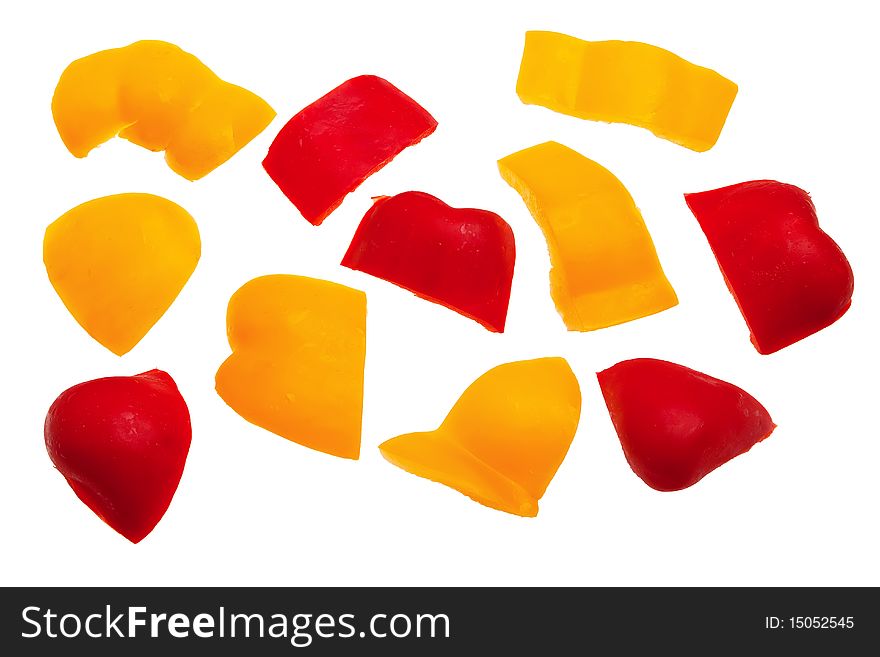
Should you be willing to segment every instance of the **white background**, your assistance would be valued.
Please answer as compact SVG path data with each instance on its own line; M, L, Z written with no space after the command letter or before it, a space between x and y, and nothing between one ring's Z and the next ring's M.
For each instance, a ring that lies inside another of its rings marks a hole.
M198 2L102 3L81 1L8 5L0 22L0 59L3 63L0 240L3 294L0 465L1 584L158 585L878 585L878 278L878 46L867 2L442 2ZM225 313L228 297L249 278L268 273L298 273L341 282L368 291L368 347L362 459L355 463L308 450L243 421L213 393L213 373L226 356ZM52 123L50 100L60 72L73 58L145 38L168 40L195 54L222 77L259 93L279 111L274 124L229 162L195 184L173 174L159 156L117 139L78 161L65 150ZM552 138L605 165L624 182L640 207L681 305L655 316L593 333L567 333L549 298L546 243L517 195L500 179L494 162L505 154ZM566 356L580 381L584 400L580 429L534 520L486 509L453 491L386 464L375 446L392 435L436 427L464 388L487 369L502 362L548 355ZM683 194L762 177L791 182L811 191L822 223L854 265L857 286L852 309L839 323L771 357L757 354ZM153 533L137 547L116 534L79 502L47 457L41 436L44 414L56 396L72 384L98 377L141 372L157 366L173 374L190 407L195 435L183 479L169 511ZM196 272L170 310L131 353L120 359L89 338L66 311L47 280L41 259L42 232L63 211L94 197L128 191L154 192L182 204L199 222L204 252ZM586 122L520 103L513 90L526 29L560 30L585 39L640 40L664 47L735 80L741 89L721 138L709 153L697 154L633 127ZM491 334L472 321L376 279L337 266L371 196L411 190L428 191L453 205L489 209L505 217L516 233L518 255L506 334ZM684 492L660 494L645 486L627 466L600 395L594 373L628 357L667 358L738 384L765 404L779 427L769 439ZM382 75L424 105L440 122L436 133L367 180L319 229L306 223L259 166L271 140L291 115L338 84L363 72Z

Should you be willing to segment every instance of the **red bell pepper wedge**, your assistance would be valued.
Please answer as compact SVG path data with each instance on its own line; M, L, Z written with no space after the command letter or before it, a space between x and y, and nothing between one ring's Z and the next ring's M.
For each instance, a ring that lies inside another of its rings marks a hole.
M674 491L689 487L723 464L748 450L771 434L775 425L764 407L746 392L731 384L677 364L655 359L635 359L621 362L597 374L603 395L626 458L633 471L649 486L660 491Z
M46 447L51 460L79 498L113 529L136 544L150 533L166 512L180 481L191 442L191 427L188 409L172 378L163 371L153 370L136 376L103 378L82 383L63 392L52 405L46 417L44 431Z
M411 191L392 196L378 198L363 218L342 261L342 265L388 281L432 302L438 303L478 322L490 331L504 332L515 260L515 240L510 226L498 215L484 210L454 208L426 193Z
M355 189L368 177L383 167L405 148L416 144L435 130L437 122L426 110L386 80L375 76L365 75L348 80L298 113L284 126L271 145L262 165L268 174L308 221L317 226Z
M842 250L819 226L814 206L807 192L792 185L767 180L742 183L706 192L685 195L686 202L702 228L726 281L750 330L752 342L760 354L770 354L796 342L834 323L850 308L854 284L853 272Z

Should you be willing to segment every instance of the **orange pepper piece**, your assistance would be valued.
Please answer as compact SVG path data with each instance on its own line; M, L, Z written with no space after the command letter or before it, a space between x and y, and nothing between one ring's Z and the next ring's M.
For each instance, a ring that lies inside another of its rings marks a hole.
M71 209L50 225L45 232L43 247L44 262L50 281L64 304L79 324L96 340L114 353L121 356L131 350L162 316L180 292L194 270L200 257L201 245L197 224L184 209L169 200L149 194L127 193L98 198Z
M226 161L259 134L275 118L275 112L266 102L248 90L222 80L194 56L169 43L161 41L139 41L128 46L98 52L72 62L61 75L52 100L52 112L59 133L68 150L77 157L85 157L92 149L117 135L152 151L165 151L167 165L178 174L190 180L199 179Z
M501 177L520 194L548 242L552 268L550 274L551 294L558 310L569 330L588 331L611 326L656 313L676 305L678 300L660 265L653 242L638 209L623 184L610 172L599 164L556 142L546 142L507 156L498 162Z
M577 380L564 358L554 357L508 363L491 369L476 380L461 396L438 429L434 431L401 435L380 445L381 454L391 463L411 473L452 487L483 505L517 515L531 517L538 514L538 502L564 459L578 426L581 404L581 395Z
M366 297L363 292L327 281L292 275L269 275L253 279L240 288L230 299L227 315L227 331L232 353L220 367L216 376L216 391L227 404L247 421L299 444L336 456L358 459L360 449L366 333Z
M564 34L542 31L528 31L517 83L517 94L524 103L540 105L561 113L590 120L629 124L647 129L658 136L699 152L710 150L718 139L738 90L737 85L713 70L696 65L664 49L646 43L617 41L585 41Z

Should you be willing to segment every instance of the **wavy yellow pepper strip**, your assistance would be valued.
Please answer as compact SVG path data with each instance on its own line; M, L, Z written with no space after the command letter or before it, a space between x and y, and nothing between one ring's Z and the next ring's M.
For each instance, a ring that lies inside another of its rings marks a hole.
M540 31L526 32L525 46L517 84L517 94L524 103L540 105L558 112L590 120L630 124L648 129L657 136L699 152L709 150L718 139L737 92L737 85L714 71L691 63L664 49L644 43L617 41L588 42L564 34Z
M52 100L52 112L59 133L68 150L77 157L85 157L92 149L117 135L152 151L165 151L168 167L189 180L199 179L227 160L262 131L274 118L275 112L266 102L248 90L222 80L194 56L169 43L161 41L140 41L125 47L101 51L72 62L61 75Z
M366 297L364 292L328 281L292 275L270 275L253 279L240 288L230 299L227 314L228 339L233 352L216 373L216 390L226 403L246 420L301 445L340 457L358 459L360 449L366 334Z
M412 433L393 438L380 445L381 453L388 461L413 474L450 486L486 506L521 516L537 516L539 501L566 455L577 428L580 416L581 396L578 382L566 361L560 357L506 363L490 370L477 379L461 396L438 429L432 432Z
M71 209L46 228L43 246L44 261L51 283L74 318L92 337L117 355L124 355L140 341L174 301L196 267L201 251L200 237L196 223L184 209L169 200L149 194L127 193L95 199Z
M557 142L546 142L507 156L498 162L501 175L522 197L547 239L551 262L551 294L568 330L587 331L615 325L662 311L678 304L677 298L660 265L653 242L638 209L623 184L605 168Z

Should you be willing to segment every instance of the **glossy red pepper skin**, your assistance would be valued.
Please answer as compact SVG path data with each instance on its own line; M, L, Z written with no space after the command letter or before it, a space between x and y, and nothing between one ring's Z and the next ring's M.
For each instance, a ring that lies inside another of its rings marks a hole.
M512 229L500 216L486 210L453 208L437 198L421 192L409 191L390 197L379 197L363 218L342 261L342 265L388 281L432 302L438 303L478 322L490 331L504 332L515 260L515 244Z
M689 487L723 464L748 450L771 434L776 427L765 408L745 391L731 384L677 364L655 359L635 359L621 362L597 374L600 387L627 460L634 472L649 486L660 491L674 491Z
M102 378L79 384L63 392L52 405L46 417L44 431L46 447L52 461L79 498L112 528L136 544L151 532L167 510L182 475L191 440L191 427L188 409L172 378L163 371L153 370L135 376Z
M761 354L771 354L832 324L850 308L854 284L853 272L842 250L819 226L814 206L807 192L792 185L766 180L742 183L710 191L685 195L686 202L697 219L712 249L727 283L749 327L753 344Z
M284 126L271 145L262 166L308 222L318 226L340 204L346 195L355 189L368 177L383 167L404 149L419 142L435 130L437 122L427 111L389 82L376 76L366 75L348 80L298 113Z

